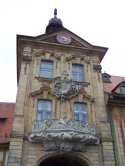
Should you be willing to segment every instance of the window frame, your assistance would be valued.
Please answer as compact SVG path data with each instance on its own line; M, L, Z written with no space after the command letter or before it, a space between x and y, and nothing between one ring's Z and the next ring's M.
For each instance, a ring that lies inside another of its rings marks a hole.
M42 77L42 78L47 78L50 79L53 78L54 75L54 62L52 60L46 60L46 59L41 60L41 62L40 62L40 77ZM50 68L45 67L47 66L47 64L50 65ZM46 74L45 73L47 73L47 72L51 74L49 74L46 76ZM43 67L42 66L43 65ZM51 65L50 64L51 64ZM51 68L52 67L52 68Z
M121 94L125 95L125 85L121 85L120 88Z
M37 102L37 111L36 115L37 113L36 117L37 121L50 120L52 117L52 101L48 99L38 99ZM48 106L47 108L47 101L49 105ZM39 107L41 104L41 110ZM50 105L50 109L48 109L49 107ZM43 104L43 109L42 107Z
M72 77L73 81L78 82L85 82L85 76L84 69L84 65L83 64L79 64L73 63L72 65ZM74 80L74 75L77 75L75 77L77 78L75 79ZM73 71L75 69L73 68L77 68L75 70L77 71ZM82 71L78 71L79 69ZM83 70L81 70L81 69L82 69ZM80 77L81 77L81 78L80 79Z
M77 121L81 121L86 124L87 122L88 124L88 116L87 103L83 102L74 102L74 108L73 106L74 110L74 119ZM83 105L84 109L85 110L80 110L82 107ZM77 118L75 114L77 114L78 117ZM76 110L76 106L78 109L79 110ZM86 118L85 116L86 113Z

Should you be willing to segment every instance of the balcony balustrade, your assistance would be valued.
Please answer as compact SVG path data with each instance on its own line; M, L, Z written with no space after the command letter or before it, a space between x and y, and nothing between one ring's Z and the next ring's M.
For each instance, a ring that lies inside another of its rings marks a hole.
M96 131L94 125L85 124L81 121L72 120L72 119L63 117L65 118L62 118L53 120L35 121L32 123L32 127L31 132L28 137L30 142L41 142L43 146L43 150L48 151L53 151L57 150L66 151L85 151L85 146L91 144L97 144L99 143L99 139L96 135Z

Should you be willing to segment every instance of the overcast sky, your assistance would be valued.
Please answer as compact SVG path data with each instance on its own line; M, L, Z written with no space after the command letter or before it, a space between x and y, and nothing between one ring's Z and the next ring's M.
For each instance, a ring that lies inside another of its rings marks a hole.
M15 102L16 98L17 85L16 82L16 34L35 36L43 34L48 23L49 19L53 17L53 11L56 6L58 13L57 17L61 18L65 27L85 40L92 44L109 48L101 64L104 71L112 75L116 75L125 76L125 51L124 53L125 44L124 40L125 40L125 0L0 0L0 101L5 102Z

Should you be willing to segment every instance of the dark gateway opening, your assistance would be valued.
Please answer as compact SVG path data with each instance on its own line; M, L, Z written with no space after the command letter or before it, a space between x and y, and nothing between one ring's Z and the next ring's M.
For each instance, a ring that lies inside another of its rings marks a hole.
M75 156L71 157L63 156L57 156L55 157L49 158L44 160L44 161L41 162L39 166L89 166L85 161L77 157L75 159Z

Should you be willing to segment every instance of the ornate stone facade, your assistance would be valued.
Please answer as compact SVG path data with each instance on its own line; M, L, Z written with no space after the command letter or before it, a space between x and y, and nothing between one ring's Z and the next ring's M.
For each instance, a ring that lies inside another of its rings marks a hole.
M62 26L56 27L51 22L48 27L51 32L37 37L17 36L17 60L18 88L17 99L15 111L15 115L9 151L9 155L8 166L44 166L44 162L48 162L48 166L52 158L53 163L59 157L60 166L63 165L63 153L65 159L69 156L66 161L72 163L69 165L73 166L74 157L79 160L76 162L78 166L84 165L89 166L95 165L100 166L108 166L110 165L115 166L114 154L110 126L107 120L107 117L104 99L103 87L100 63L107 50L107 48L92 45L76 35ZM48 120L38 121L38 100L48 100L52 102L51 113L51 118ZM40 75L41 69L41 62L52 62L53 78L43 77ZM82 116L87 114L87 123L83 123L81 119L77 119L77 111L74 110L74 105L79 103L85 105L87 109L87 112L82 112ZM84 74L84 79L81 81L73 81L73 65L82 67L82 78ZM60 36L64 33L66 37L71 40L67 43L62 43L61 40L56 40L58 35ZM53 19L58 23L58 18Z

